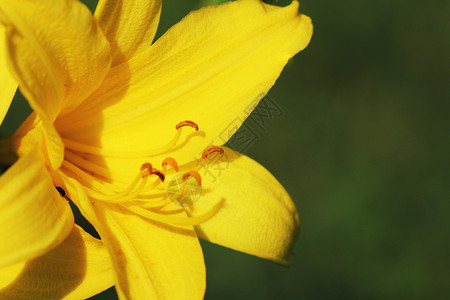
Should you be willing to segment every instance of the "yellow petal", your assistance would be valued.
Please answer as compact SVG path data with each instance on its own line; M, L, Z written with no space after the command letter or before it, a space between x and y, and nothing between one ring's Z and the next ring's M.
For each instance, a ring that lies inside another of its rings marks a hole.
M175 125L182 120L192 120L199 125L200 131L186 142L189 147L181 147L174 157L180 161L189 161L200 153L206 145L213 144L219 145L225 143L251 111L255 104L272 86L289 59L308 44L312 33L311 18L298 14L298 2L294 1L291 5L283 8L268 5L256 0L232 1L219 6L204 8L189 15L172 28L146 51L131 59L128 64L122 64L112 69L102 86L78 109L56 124L59 132L66 138L111 150L137 151L154 149L166 144L175 134Z
M32 259L55 247L65 239L73 227L73 216L70 208L66 200L60 196L53 185L40 153L36 151L32 151L20 159L0 177L0 267Z
M110 205L97 201L92 205L77 185L71 180L71 197L78 199L82 212L93 225L99 233L110 253L118 278L117 290L121 298L126 299L202 299L205 289L205 269L202 252L198 239L192 228L185 228L181 229L150 221L128 211L119 205Z
M86 299L110 287L115 283L114 274L109 255L102 242L94 238L75 225L67 238L56 248L29 262L18 264L0 269L0 299Z
M100 0L98 4L94 15L98 20L100 26L111 45L112 66L117 65L127 60L134 55L138 55L143 50L147 49L151 44L157 29L161 11L161 0L139 0L135 1L107 0Z
M294 204L288 194L278 181L261 165L249 158L223 146L225 153L221 155L211 154L211 161L199 172L202 176L202 195L194 206L193 216L200 215L206 212L219 201L224 200L224 205L214 217L196 227L197 234L204 239L239 251L248 253L286 265L289 265L289 256L299 231L299 218Z
M0 20L6 25L8 41L7 46L8 61L18 81L21 90L38 116L44 128L45 143L52 168L56 169L60 164L63 158L63 145L53 127L52 123L61 110L68 111L74 108L99 86L109 69L110 62L109 45L88 9L78 1L70 0L54 2L50 0L40 1L26 0L22 1L6 0L0 2Z
M69 111L77 106L100 85L110 66L110 52L109 44L103 35L88 8L78 1L72 0L59 1L45 0L38 1L30 0L17 1L13 0L1 0L0 5L0 19L7 28L9 62L19 82L20 88L32 107L38 114L43 113L37 107L47 114L48 118L53 121L61 110Z
M13 139L14 146L15 151L19 157L24 155L36 148L38 144L45 157L46 164L51 166L54 171L61 165L64 155L64 145L59 135L56 131L52 123L41 108L36 107L34 112L25 120L14 134Z
M8 110L17 88L17 84L10 72L8 68L6 58L7 60L5 45L4 46L5 38L5 27L0 24L0 41L1 45L0 50L0 81L2 84L0 90L0 124L2 123L5 116Z

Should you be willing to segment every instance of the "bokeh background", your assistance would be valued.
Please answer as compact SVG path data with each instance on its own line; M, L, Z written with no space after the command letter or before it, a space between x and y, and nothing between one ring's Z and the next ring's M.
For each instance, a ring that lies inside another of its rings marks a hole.
M448 1L362 1L302 0L301 11L313 18L314 27L313 38L308 48L292 59L269 94L269 98L279 110L261 129L251 118L245 124L245 128L252 130L257 137L249 146L231 145L257 160L274 174L290 193L298 208L302 225L301 233L295 248L291 267L287 268L247 255L203 242L207 271L207 299L450 299L450 247L448 215L450 211L449 166L449 78L450 9ZM185 0L165 0L159 36L189 12L205 5L225 1ZM0 133L7 134L17 127L30 111L25 101L17 97ZM111 289L92 299L116 299L115 290ZM266 1L278 5L285 5L288 1ZM96 1L85 1L93 10Z

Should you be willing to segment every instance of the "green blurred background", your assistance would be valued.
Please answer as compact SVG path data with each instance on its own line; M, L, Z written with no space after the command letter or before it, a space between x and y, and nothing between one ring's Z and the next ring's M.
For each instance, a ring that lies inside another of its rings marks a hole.
M290 269L260 259L203 242L207 271L207 286L206 299L450 299L450 228L447 215L450 211L449 192L449 88L449 1L330 1L302 0L301 11L313 18L314 34L310 46L290 61L269 96L282 113L270 119L262 129L251 120L244 124L259 136L249 147L241 150L262 164L274 174L290 193L299 210L302 226ZM164 1L159 36L190 11L219 1ZM26 102L17 100L0 132L4 134L11 132L29 112ZM92 299L116 299L114 290L110 289ZM276 1L275 5L284 5L286 1ZM86 1L93 8L96 1Z

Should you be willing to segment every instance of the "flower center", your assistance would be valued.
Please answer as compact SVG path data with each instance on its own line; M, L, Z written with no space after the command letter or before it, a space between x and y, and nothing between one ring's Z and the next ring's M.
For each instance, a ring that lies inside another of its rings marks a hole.
M110 170L106 167L97 163L101 157L128 158L140 158L145 159L171 151L176 145L180 138L184 127L191 127L198 132L198 126L195 122L187 120L179 123L175 126L176 134L164 147L146 151L127 152L123 151L114 151L80 143L63 138L66 148L65 157L60 170L65 175L73 178L80 182L89 198L119 205L141 216L155 221L178 226L193 225L200 224L215 215L222 208L223 200L203 215L191 217L188 210L196 203L192 200L193 190L201 190L202 179L199 173L204 164L181 173L177 162L174 158L168 157L163 160L159 170L148 162L143 163L135 178L125 184L111 178ZM215 146L208 146L203 153L202 160L206 159L212 152L224 153L222 148ZM178 203L177 209L168 212L165 208L171 203ZM187 212L188 217L181 217L172 215L183 210ZM177 180L174 186L174 180L167 182L166 176L169 172Z

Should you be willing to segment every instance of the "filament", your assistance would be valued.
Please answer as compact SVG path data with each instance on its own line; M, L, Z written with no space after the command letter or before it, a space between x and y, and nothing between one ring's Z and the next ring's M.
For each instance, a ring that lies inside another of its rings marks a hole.
M141 157L152 157L166 152L176 145L181 135L182 131L182 126L177 132L173 138L165 145L159 148L151 150L137 151L124 151L108 149L85 144L71 140L63 138L62 140L66 148L79 152L103 156L120 158Z
M214 216L221 208L223 206L224 200L221 200L210 209L209 211L202 215L190 217L176 217L168 215L163 215L146 209L140 206L132 205L124 205L128 210L148 219L162 223L170 224L174 225L183 226L191 226L198 225L208 220Z

